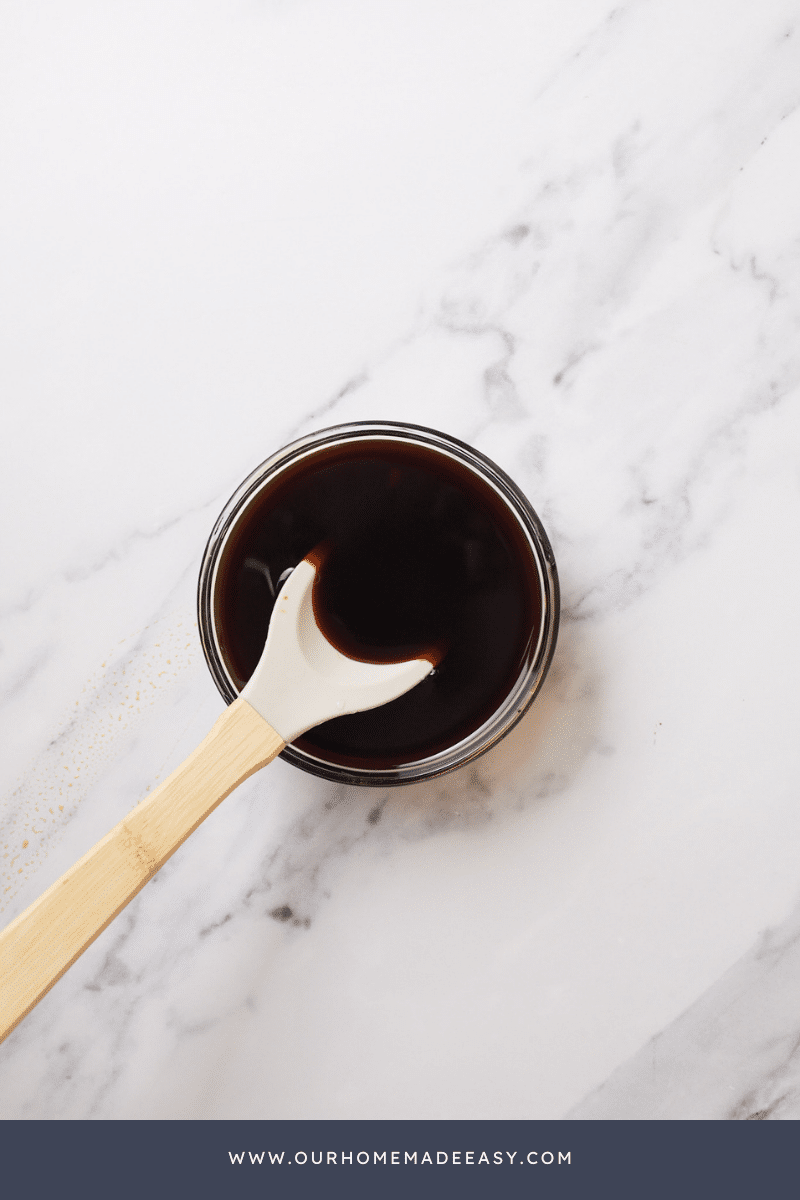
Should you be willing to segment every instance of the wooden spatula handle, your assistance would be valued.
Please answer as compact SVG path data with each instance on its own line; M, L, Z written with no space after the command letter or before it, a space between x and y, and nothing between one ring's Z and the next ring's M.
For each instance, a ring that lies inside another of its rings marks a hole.
M245 700L238 699L227 709L198 748L164 782L0 934L0 1042L8 1034L218 804L245 779L273 759L286 743Z

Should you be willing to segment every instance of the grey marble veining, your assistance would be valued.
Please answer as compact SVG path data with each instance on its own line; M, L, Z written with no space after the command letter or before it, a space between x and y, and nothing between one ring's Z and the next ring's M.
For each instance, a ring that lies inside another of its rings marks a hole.
M574 1119L735 1120L791 1120L800 1117L798 1058L800 1034L797 1010L798 946L800 939L797 909L779 927L766 931L755 946L675 1022L658 1034L570 1114Z

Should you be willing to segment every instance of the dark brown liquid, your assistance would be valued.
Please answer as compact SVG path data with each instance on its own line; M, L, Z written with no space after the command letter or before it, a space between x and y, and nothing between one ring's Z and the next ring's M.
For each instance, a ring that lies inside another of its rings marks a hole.
M280 577L318 547L324 547L314 595L315 614L327 637L343 652L368 660L387 661L437 656L435 672L404 696L376 710L336 718L306 733L295 745L331 763L381 769L420 759L455 744L478 728L503 702L519 675L532 637L537 638L541 616L538 574L532 553L516 522L494 490L465 467L430 448L389 441L369 441L326 448L288 468L248 503L221 555L215 593L215 624L225 662L237 687L242 688L259 662Z

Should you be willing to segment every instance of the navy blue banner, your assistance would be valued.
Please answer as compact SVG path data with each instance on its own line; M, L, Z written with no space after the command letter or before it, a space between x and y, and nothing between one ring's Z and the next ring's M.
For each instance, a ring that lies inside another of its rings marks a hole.
M173 1196L210 1197L353 1198L501 1197L606 1198L640 1200L775 1197L796 1193L795 1150L798 1132L794 1123L678 1122L450 1122L392 1121L48 1122L7 1121L0 1126L0 1156L4 1196L57 1194L154 1200Z

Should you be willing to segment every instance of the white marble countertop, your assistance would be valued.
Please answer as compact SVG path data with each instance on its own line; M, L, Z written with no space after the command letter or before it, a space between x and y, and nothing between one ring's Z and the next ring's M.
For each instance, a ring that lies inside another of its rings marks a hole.
M564 606L557 657L540 698L515 732L473 766L428 784L380 792L336 787L277 761L226 801L0 1047L0 1115L9 1118L797 1118L800 1114L800 740L797 729L800 496L800 29L797 6L784 0L608 0L340 1L28 5L12 0L0 15L2 75L2 588L0 628L2 922L12 919L183 759L223 708L200 652L194 612L197 571L212 522L241 477L294 435L360 417L415 421L451 432L495 459L523 487L547 526L559 564Z

